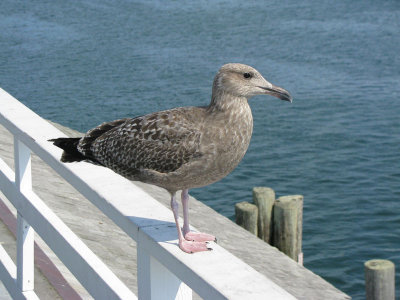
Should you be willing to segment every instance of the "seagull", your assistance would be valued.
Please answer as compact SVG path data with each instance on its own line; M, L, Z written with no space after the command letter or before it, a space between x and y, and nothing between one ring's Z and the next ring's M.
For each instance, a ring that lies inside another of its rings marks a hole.
M152 113L134 118L126 118L104 123L88 131L82 138L58 138L50 140L57 146L63 149L62 162L91 161L104 166L133 181L139 181L165 188L171 194L171 205L178 235L178 242L180 249L187 253L191 253L212 250L209 246L209 241L217 241L214 235L191 231L189 223L189 189L208 185L220 180L232 172L245 155L249 145L253 129L253 116L247 100L256 95L270 95L292 103L292 98L288 91L270 83L255 69L247 65L236 63L227 63L220 68L213 81L211 102L208 106L190 107L180 107ZM183 228L179 223L179 205L176 199L177 191L181 191L181 199L183 210Z

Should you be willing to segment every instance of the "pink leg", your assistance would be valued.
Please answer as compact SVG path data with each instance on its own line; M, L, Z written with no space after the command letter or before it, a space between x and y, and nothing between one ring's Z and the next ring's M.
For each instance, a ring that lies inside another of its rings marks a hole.
M188 253L192 253L211 250L213 249L208 248L206 243L202 242L188 241L184 239L181 229L179 225L179 214L178 212L179 206L175 198L175 194L173 194L171 198L171 207L173 211L175 221L177 230L178 232L179 246L181 250Z
M188 209L189 209L188 204L189 200L188 189L184 189L186 190L182 190L181 201L182 199L183 213L184 219L183 230L183 234L186 240L190 241L203 242L212 241L216 241L216 240L215 236L205 233L201 233L190 231L189 218L189 213Z

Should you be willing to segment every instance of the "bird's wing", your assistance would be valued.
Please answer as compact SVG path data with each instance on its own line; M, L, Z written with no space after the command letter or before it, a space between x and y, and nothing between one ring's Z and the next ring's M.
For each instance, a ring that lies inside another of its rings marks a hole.
M201 156L199 147L201 132L197 122L193 122L193 116L188 115L185 107L171 110L159 112L131 119L123 119L108 123L104 123L88 132L81 140L79 146L86 155L93 158L102 164L120 173L132 172L142 169L149 169L164 173L166 173L174 171L193 158Z
M102 135L114 129L123 124L130 119L126 118L123 118L125 119L121 119L109 122L105 122L90 130L81 138L79 142L77 147L78 151L84 155L86 157L91 159L96 160L96 159L91 149L93 142Z

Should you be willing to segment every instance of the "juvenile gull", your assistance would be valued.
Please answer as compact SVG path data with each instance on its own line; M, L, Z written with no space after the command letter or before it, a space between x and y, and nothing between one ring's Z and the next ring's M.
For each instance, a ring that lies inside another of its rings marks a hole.
M91 160L111 169L126 178L156 185L166 189L171 195L171 205L178 233L179 247L188 253L210 250L206 242L215 240L215 237L209 234L190 231L188 211L188 189L205 186L220 180L231 172L240 162L248 148L253 128L253 117L247 100L252 96L266 94L291 102L292 98L287 91L266 81L258 71L249 66L236 63L230 63L221 67L214 79L210 105L202 107L181 107L153 113L135 118L127 118L101 124L89 131L81 138L61 138L50 140L64 151L61 161L66 162ZM178 220L178 204L175 193L182 189L181 197L184 217L182 230Z

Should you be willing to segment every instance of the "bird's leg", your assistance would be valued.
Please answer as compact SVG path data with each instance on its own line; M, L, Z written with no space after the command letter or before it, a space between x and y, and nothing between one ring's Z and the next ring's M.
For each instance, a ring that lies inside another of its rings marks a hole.
M183 236L184 236L186 240L190 241L203 242L212 241L216 241L216 240L215 236L206 233L202 233L190 231L189 218L189 200L188 189L182 190L182 192L181 197L183 209L184 222L183 227Z
M171 199L171 207L173 211L175 221L177 230L178 232L179 246L181 250L188 253L192 253L210 250L213 250L209 248L208 248L206 243L204 242L187 241L183 236L179 223L179 205L176 200L175 197L175 193L173 193Z
M189 209L188 204L189 200L188 189L184 189L186 190L182 190L181 197L182 204L183 208L183 216L184 220L183 229L183 235L185 236L190 232L189 217Z

